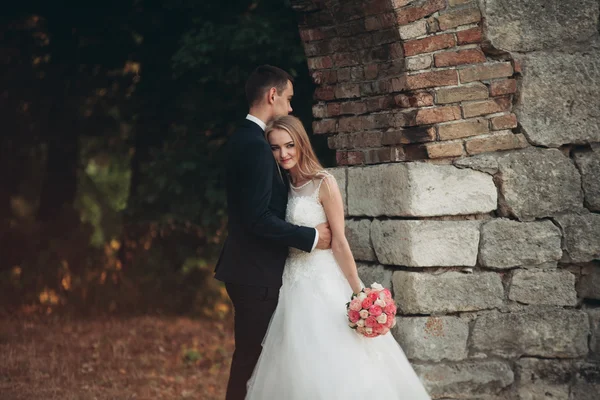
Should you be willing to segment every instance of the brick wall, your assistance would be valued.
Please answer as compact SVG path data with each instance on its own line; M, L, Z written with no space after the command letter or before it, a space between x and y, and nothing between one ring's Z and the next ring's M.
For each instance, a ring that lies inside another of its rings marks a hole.
M523 135L511 132L517 125L517 119L512 110L520 69L510 57L485 54L481 23L482 15L475 1L445 0L410 1L406 0L385 0L363 1L350 0L328 2L318 1L296 4L299 14L299 26L311 73L318 86L315 96L313 131L317 134L327 134L330 148L336 149L338 165L349 165L445 158L526 147L527 143Z

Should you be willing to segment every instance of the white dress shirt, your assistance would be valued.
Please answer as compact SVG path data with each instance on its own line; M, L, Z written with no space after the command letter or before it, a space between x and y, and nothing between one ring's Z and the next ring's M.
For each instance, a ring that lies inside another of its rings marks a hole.
M247 119L257 124L264 132L266 128L266 123L261 120L258 118L250 114L247 114L246 119ZM317 229L315 227L315 239L311 251L315 249L319 239L319 233Z

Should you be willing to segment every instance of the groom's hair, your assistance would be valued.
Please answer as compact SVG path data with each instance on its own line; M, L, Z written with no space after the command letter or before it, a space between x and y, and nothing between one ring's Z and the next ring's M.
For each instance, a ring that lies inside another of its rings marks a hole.
M249 106L252 106L259 102L266 92L273 87L275 87L279 95L286 89L288 80L293 83L294 81L293 77L288 73L280 68L268 65L261 65L252 72L247 81L245 87L246 95Z

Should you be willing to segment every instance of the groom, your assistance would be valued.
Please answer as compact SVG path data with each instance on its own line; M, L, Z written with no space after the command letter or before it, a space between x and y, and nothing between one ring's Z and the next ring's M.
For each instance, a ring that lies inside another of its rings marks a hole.
M228 226L229 234L216 267L216 279L224 282L235 311L235 347L227 390L226 400L243 400L246 394L246 386L262 350L261 344L272 315L277 305L283 270L289 246L308 252L316 248L325 249L330 247L331 233L327 224L322 224L314 228L296 226L285 221L289 183L285 174L280 173L269 145L264 137L265 124L277 116L286 115L292 111L290 103L293 95L293 78L286 72L276 67L264 65L257 68L247 80L245 89L249 107L249 114L229 140L227 147L226 183L229 221Z

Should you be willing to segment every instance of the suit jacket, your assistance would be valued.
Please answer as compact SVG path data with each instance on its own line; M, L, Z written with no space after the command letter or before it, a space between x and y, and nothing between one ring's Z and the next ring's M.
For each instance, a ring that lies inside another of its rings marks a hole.
M314 228L296 226L285 221L289 185L285 173L280 173L262 128L250 120L244 120L240 127L228 141L226 151L226 181L228 220L228 235L215 270L217 279L227 283L243 284L252 286L281 287L283 270L289 246L308 252L312 249L316 233Z

